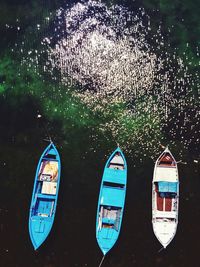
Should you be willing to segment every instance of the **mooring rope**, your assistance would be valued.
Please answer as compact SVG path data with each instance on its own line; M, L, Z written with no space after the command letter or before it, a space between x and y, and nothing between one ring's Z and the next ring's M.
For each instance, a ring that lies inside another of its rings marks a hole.
M106 255L104 255L99 265L99 267L101 267L102 264L104 260L105 256Z
M159 253L164 249L166 248L162 247L158 252Z

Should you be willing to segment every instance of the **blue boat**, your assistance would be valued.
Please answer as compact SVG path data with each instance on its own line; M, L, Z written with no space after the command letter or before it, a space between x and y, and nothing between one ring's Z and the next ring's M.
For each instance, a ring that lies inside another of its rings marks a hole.
M124 208L126 191L127 177L127 164L124 156L119 146L111 155L106 163L102 179L99 197L98 203L96 223L96 236L98 244L103 253L104 257L117 241L120 231L121 227Z
M61 165L59 153L53 143L51 142L44 151L39 161L36 172L33 191L29 217L29 232L32 243L35 250L43 243L49 234L51 230L54 220L55 215L59 189Z

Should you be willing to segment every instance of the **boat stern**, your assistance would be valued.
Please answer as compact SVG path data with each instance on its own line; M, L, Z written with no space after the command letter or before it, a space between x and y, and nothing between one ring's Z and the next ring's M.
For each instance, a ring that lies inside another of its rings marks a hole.
M173 239L176 233L177 228L177 224L175 220L176 219L155 219L157 220L153 221L153 229L154 233L158 240L162 245L165 249Z
M32 219L31 219L29 223L29 230L30 236L34 249L35 250L36 250L40 247L47 237L51 229L52 224L49 222L44 220Z
M118 236L118 232L116 230L107 228L103 228L99 231L97 231L96 235L98 244L104 255L113 247L117 240Z

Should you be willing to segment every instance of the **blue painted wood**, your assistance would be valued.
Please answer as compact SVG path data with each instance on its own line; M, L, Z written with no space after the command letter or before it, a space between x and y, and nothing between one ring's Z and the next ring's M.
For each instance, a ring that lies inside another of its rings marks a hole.
M121 227L124 208L126 191L127 179L127 164L123 153L119 147L111 154L111 155L107 161L105 166L101 184L98 202L96 224L96 236L98 244L104 255L106 255L108 252L114 245L118 239ZM123 160L123 164L110 164L118 155Z
M46 148L41 156L37 166L35 177L29 216L29 232L32 243L35 250L39 248L48 236L51 230L54 221L57 203L59 189L61 169L61 163L59 154L54 144L51 142ZM53 179L53 175L50 174L42 176L45 164L51 164L52 161L57 165L57 174ZM43 186L47 186L49 185L55 187L55 192L52 193L51 191L42 193Z

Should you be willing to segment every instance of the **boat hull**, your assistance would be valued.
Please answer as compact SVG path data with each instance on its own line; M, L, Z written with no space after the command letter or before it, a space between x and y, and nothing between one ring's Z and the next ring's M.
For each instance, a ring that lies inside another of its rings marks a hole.
M52 228L55 216L59 188L60 180L60 172L61 166L59 154L56 148L52 142L51 142L44 151L38 163L35 177L33 190L31 203L29 215L29 232L32 243L35 250L39 248L48 236Z
M121 227L124 208L126 191L127 177L127 166L125 158L120 148L117 148L112 154L109 158L105 166L100 189L97 211L96 228L96 236L98 244L104 255L112 248L118 239Z
M167 147L157 160L155 164L152 186L152 224L154 233L156 237L165 249L173 239L176 233L178 222L179 195L179 181L177 164L173 156Z
M173 239L176 233L177 227L177 223L175 222L166 221L166 222L162 220L163 221L157 222L153 222L153 229L154 233L158 240L162 245L165 249Z

